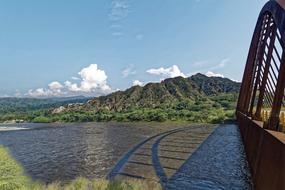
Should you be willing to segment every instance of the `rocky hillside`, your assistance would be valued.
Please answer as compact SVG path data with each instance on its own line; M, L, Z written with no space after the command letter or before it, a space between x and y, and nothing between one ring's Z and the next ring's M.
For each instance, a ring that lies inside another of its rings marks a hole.
M166 79L160 83L149 83L142 87L140 86L134 86L124 91L118 91L106 96L98 97L90 100L85 104L79 107L72 107L71 110L77 109L92 110L96 110L96 111L104 109L112 111L123 111L131 109L140 107L147 108L154 108L158 107L162 105L168 105L172 103L177 102L184 100L190 100L194 101L200 98L206 98L204 97L214 96L226 93L239 93L240 83L231 80L226 78L214 77L208 77L199 73L188 78L179 77Z

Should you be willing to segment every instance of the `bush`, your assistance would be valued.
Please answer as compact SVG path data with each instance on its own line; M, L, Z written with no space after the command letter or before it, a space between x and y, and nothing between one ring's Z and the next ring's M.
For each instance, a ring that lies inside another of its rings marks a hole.
M50 121L50 119L46 117L42 116L39 116L33 119L34 124L35 123L49 123Z
M127 119L130 121L143 121L145 119L143 111L139 110L135 110L137 111L133 111L127 114L126 115Z

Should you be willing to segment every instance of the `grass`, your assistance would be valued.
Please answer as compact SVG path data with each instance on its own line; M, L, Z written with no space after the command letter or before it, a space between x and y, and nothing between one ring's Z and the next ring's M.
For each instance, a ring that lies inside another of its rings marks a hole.
M34 187L34 189L32 190L149 190L159 190L162 188L157 184L150 184L143 181L137 180L112 181L112 182L106 180L100 179L93 180L89 180L80 177L70 183L66 185L61 185L60 183L56 183L50 184L46 186L42 185L37 186L39 187Z
M40 182L36 182L31 180L30 178L25 175L24 171L19 163L13 159L8 150L2 146L0 146L0 190L161 190L161 186L156 183L149 183L145 181L139 180L130 180L112 181L108 181L103 179L99 179L89 180L85 178L80 177L74 180L67 184L64 184L60 182L55 182L51 184L46 185Z
M24 189L29 180L29 178L24 175L24 172L21 166L13 159L12 158L9 153L4 147L0 146L0 189L3 190L9 190L20 189Z
M108 181L103 179L89 180L85 178L80 177L67 184L63 185L62 183L58 182L53 182L55 183L45 185L41 183L31 182L33 183L29 183L22 189L25 190L161 190L161 186L159 184L155 184L147 183L143 181L139 180L135 180L113 181Z

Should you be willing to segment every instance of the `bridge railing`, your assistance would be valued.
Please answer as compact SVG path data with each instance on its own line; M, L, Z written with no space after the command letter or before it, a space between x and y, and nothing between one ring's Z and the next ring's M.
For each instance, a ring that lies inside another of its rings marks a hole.
M252 40L244 73L237 108L237 114L242 114L255 120L264 122L264 128L279 131L285 130L285 128L280 121L284 121L280 117L282 112L285 111L285 100L284 96L285 80L285 54L284 50L285 46L285 10L275 1L269 1L264 7L261 12L258 19ZM265 112L268 116L264 116Z
M251 169L254 185L256 190L279 189L285 189L285 134L278 131L284 130L285 122L284 90L285 84L285 53L284 49L285 45L285 10L281 7L279 3L285 7L285 0L279 0L275 1L271 0L263 8L259 16L253 36L243 77L237 108L237 119L243 140L248 161Z

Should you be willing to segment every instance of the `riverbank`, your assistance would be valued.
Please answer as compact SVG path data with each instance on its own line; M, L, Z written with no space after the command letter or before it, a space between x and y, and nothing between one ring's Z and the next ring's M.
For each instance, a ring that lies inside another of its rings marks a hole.
M23 169L19 163L15 160L13 158L10 154L8 150L2 146L0 146L0 189L3 190L120 190L124 189L137 190L143 190L147 189L154 190L158 190L162 188L157 184L149 184L142 181L137 180L115 181L111 182L103 179L88 180L80 177L72 181L67 184L63 184L60 182L56 182L46 185L40 182L31 181L30 177L26 176Z
M0 132L3 131L12 131L21 130L25 130L28 128L20 127L10 127L6 126L8 127L2 126L4 127L0 127Z
M133 122L118 122L114 121L102 122L62 122L42 123L0 123L0 132L10 131L27 130L36 129L40 129L54 127L73 126L77 126L93 124L101 124L122 125L132 127L133 125L138 126L136 125L144 126L148 126L150 127L155 126L159 126L169 128L169 126L177 127L186 126L190 124L193 125L202 125L200 124L208 125L210 124L205 123L190 123L186 121L166 121L162 122L152 121L147 122L143 121Z

